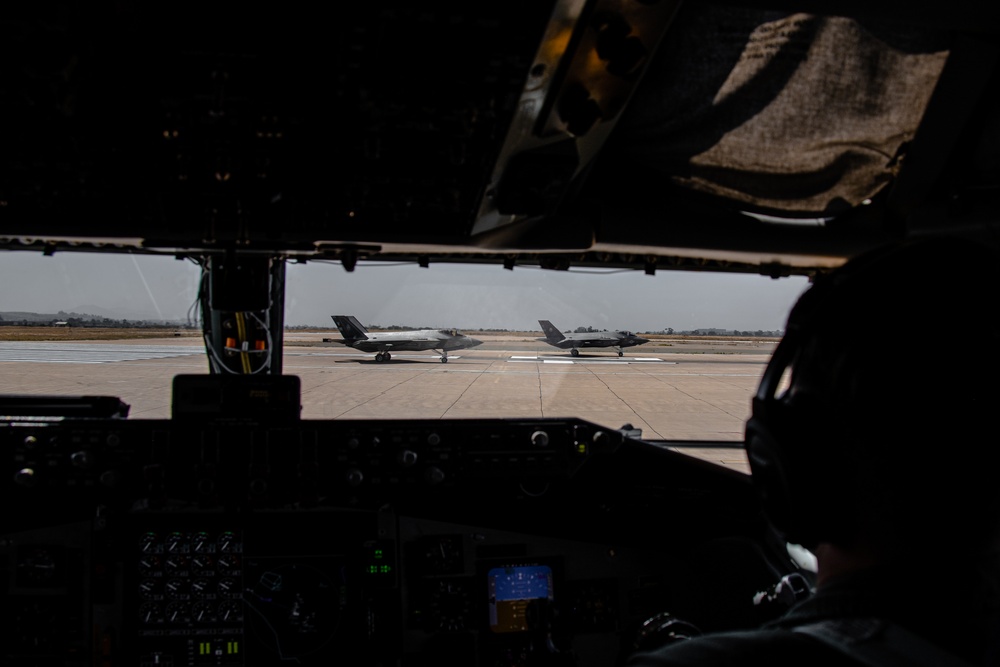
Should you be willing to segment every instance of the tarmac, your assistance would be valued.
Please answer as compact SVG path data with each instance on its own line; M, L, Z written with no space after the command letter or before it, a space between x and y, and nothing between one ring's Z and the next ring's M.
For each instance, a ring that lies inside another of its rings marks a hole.
M375 362L374 356L321 340L331 334L288 334L284 344L283 373L300 377L302 419L355 419L404 418L438 419L579 417L609 428L635 427L646 440L672 440L672 448L742 472L750 472L740 443L754 392L775 344L768 342L740 341L725 342L661 341L627 349L621 358L613 348L582 351L579 357L528 338L476 335L484 345L450 353L448 363L440 363L436 352L395 353L389 362ZM176 374L209 373L204 347L199 337L134 340L63 342L0 342L0 394L109 395L118 397L130 405L129 419L169 419L172 381Z

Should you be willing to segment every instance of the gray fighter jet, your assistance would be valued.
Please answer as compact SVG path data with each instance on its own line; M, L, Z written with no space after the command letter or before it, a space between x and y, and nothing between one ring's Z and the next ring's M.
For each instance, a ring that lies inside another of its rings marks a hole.
M563 334L547 320L538 320L546 337L536 339L562 349L570 349L572 357L579 356L579 348L602 347L617 347L619 357L623 356L623 348L648 343L649 339L643 338L627 331L606 331Z
M470 348L482 344L480 340L464 335L453 329L436 330L432 329L390 332L368 332L355 316L331 315L344 340L334 341L365 352L375 352L375 360L379 362L390 361L392 351L412 351L431 350L440 352L440 362L448 363L447 351Z

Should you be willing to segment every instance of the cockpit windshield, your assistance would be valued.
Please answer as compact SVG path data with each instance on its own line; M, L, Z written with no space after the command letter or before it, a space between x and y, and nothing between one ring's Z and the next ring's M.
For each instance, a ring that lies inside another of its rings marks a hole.
M740 443L757 381L783 327L788 308L808 282L799 276L777 280L757 275L675 273L650 276L639 272L554 271L528 267L439 264L428 266L361 262L349 273L337 264L315 263L288 265L282 353L282 372L301 378L303 419L415 418L420 419L578 417L615 429L627 424L645 439ZM250 316L241 325L259 333L238 344L240 320L229 323L221 351L206 346L198 300L202 278L198 264L166 257L63 252L51 256L11 251L0 266L4 283L21 285L0 295L0 348L3 352L0 393L118 396L130 406L130 419L170 417L173 375L209 373L210 367L239 369L244 355L252 373L275 345ZM384 335L388 361L376 359L382 348L348 347L332 317L341 314L353 315L373 339ZM545 338L538 321L553 321L570 343ZM416 330L432 331L437 340L407 341L390 338ZM637 329L642 345L622 346L633 335L619 326L624 320ZM721 455L725 464L745 470L741 452Z

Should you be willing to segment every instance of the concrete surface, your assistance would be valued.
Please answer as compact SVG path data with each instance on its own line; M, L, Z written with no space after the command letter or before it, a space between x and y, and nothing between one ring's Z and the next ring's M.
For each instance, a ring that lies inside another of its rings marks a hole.
M285 341L284 373L298 375L302 386L302 419L325 419L537 417L579 417L615 429L629 423L647 439L741 442L751 399L774 344L648 345L628 349L620 359L613 349L582 352L579 358L545 344L514 337L484 337L485 345L449 355L449 363L440 363L435 353L396 353L390 362L376 363L372 355L322 341L323 334L291 334ZM196 337L128 341L37 343L0 342L0 394L116 395L131 406L130 419L169 418L171 382L176 374L209 372L203 346ZM748 473L742 449L699 447L682 451Z

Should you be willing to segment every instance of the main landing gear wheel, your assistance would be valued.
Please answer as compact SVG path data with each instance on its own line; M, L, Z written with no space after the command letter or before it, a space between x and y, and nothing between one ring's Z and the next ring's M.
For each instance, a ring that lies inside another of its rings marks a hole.
M618 356L621 357L623 356L623 351L619 350L618 352Z
M573 357L577 357L579 356L579 352L578 349L574 348L571 350L571 354Z
M442 363L448 363L448 357L444 356L442 356L441 359L440 359Z
M378 352L375 356L376 362L383 362L387 361L391 359L391 354L388 352Z

